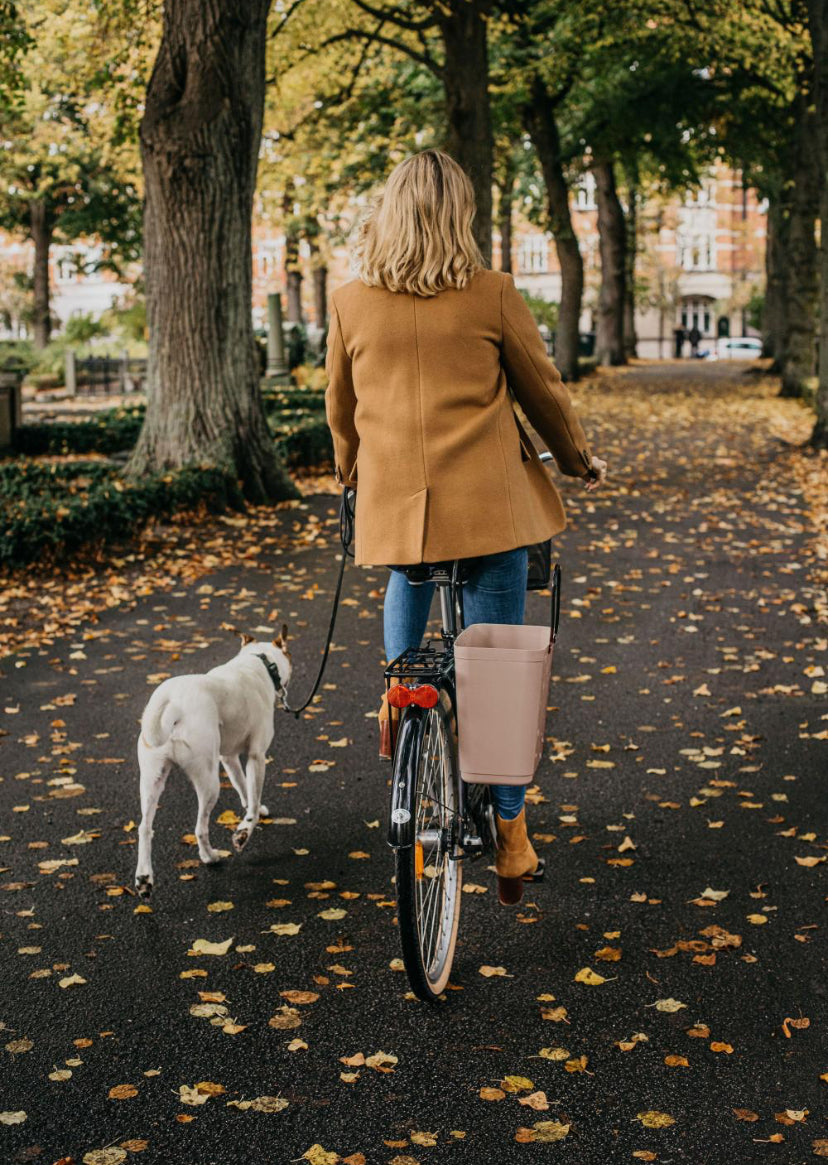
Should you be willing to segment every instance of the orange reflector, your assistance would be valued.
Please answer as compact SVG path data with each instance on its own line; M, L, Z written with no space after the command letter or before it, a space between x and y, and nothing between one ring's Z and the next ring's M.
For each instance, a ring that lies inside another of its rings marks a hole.
M418 881L424 877L424 852L422 842L415 842L415 876Z
M399 684L389 688L387 698L390 706L399 709L407 706L411 701L411 692L404 684Z
M435 687L429 684L424 684L411 688L403 684L398 684L388 689L388 702L390 706L399 709L407 706L412 703L422 708L433 708L439 700L439 692Z
M432 685L425 684L414 688L411 692L411 702L422 708L431 708L435 706L439 698L439 691Z

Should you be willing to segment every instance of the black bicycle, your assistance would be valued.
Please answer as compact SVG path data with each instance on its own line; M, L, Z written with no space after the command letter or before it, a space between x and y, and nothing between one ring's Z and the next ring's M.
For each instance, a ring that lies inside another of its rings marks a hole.
M435 582L440 594L442 626L439 638L427 640L421 648L409 649L391 662L384 672L389 705L400 709L393 768L388 841L395 854L397 911L403 960L411 988L419 999L432 1003L440 997L449 981L458 933L464 862L495 854L496 842L495 817L490 785L462 782L458 765L454 641L463 627L463 588L472 565L465 559L406 568L409 581L416 583ZM553 635L557 630L560 595L560 568L556 564L552 577Z

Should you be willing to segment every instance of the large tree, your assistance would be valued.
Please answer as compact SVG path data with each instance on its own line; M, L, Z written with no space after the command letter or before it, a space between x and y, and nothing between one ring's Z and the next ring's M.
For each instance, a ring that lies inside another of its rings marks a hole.
M114 140L114 122L108 106L107 79L99 68L98 15L91 0L70 9L58 0L43 0L36 12L31 4L20 8L4 39L16 47L10 62L7 49L0 59L5 60L6 82L0 102L0 226L33 242L33 327L35 347L43 348L49 340L53 324L50 290L50 250L55 240L70 244L85 236L95 236L105 245L100 263L120 273L138 255L140 240L140 206L137 174L128 150L120 150Z
M290 67L270 70L265 110L264 147L260 164L257 216L285 235L289 314L291 302L290 288L299 274L312 276L315 323L320 324L326 316L328 263L334 249L353 241L355 225L397 161L416 150L445 144L445 96L438 78L419 61L380 39L339 36L350 27L341 10L300 3L289 9L275 28L271 46ZM308 260L300 257L298 243L307 242Z
M296 495L279 458L265 418L259 387L259 368L252 326L252 213L263 118L268 14L271 0L249 0L242 6L230 0L171 0L165 5L161 43L149 83L140 133L145 189L144 254L149 342L146 419L130 465L132 474L195 463L209 463L225 467L240 479L245 495L254 502Z
M818 157L822 173L820 215L823 226L821 238L821 273L819 307L819 361L817 399L817 418L811 439L814 446L828 449L828 242L824 225L828 222L828 0L808 0L809 29L813 47L817 138Z
M493 134L489 87L489 25L496 0L414 0L397 4L389 0L346 0L334 8L327 0L296 0L288 9L283 24L311 17L313 51L322 52L347 42L388 47L409 58L436 79L442 91L442 110L435 143L446 149L469 174L475 193L477 205L474 234L486 263L491 261L492 241Z

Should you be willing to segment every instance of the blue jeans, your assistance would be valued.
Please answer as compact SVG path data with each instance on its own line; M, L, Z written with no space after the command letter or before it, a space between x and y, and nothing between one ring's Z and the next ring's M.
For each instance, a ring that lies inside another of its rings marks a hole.
M477 559L470 577L463 590L464 619L467 626L477 623L523 624L528 565L528 551L526 546L512 550L488 555ZM389 662L409 648L419 647L425 633L435 587L435 583L411 584L404 573L392 569L386 589L384 603L384 642L386 657ZM503 820L516 818L524 805L525 786L494 784L491 788L497 813Z

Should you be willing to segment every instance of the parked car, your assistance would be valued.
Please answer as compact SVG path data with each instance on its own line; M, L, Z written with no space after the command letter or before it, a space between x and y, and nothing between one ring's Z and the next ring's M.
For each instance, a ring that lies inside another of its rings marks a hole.
M706 352L700 354L704 359L711 360L733 359L744 360L750 360L760 358L762 354L762 341L755 337L723 337L717 340Z

